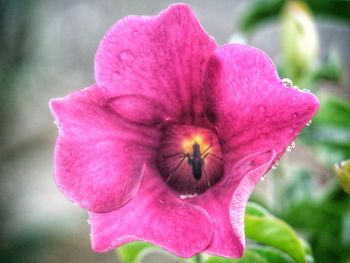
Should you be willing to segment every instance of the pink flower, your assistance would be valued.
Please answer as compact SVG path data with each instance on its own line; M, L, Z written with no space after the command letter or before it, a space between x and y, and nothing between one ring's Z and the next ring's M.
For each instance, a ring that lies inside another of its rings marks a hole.
M97 51L95 61L95 85L71 94L64 98L51 100L50 105L60 131L57 140L54 163L55 180L60 190L71 200L89 211L93 250L100 252L107 251L131 241L140 240L156 244L182 257L190 257L202 251L226 257L240 257L244 249L244 226L243 219L246 202L256 183L272 166L315 113L319 105L314 95L283 85L272 62L262 51L248 46L234 44L219 46L204 32L190 8L182 3L170 7L159 15L150 17L130 16L118 22L107 32Z

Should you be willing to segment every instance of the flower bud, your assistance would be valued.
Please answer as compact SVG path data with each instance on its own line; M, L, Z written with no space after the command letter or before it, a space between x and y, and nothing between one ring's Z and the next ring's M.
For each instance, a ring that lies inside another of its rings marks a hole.
M346 192L349 194L350 194L350 159L340 163L340 165L336 164L335 163L334 169L341 186L344 190Z
M318 36L316 27L311 13L307 6L302 1L288 1L284 9L282 16L282 46L285 62L286 72L291 79L298 80L303 78L311 71L315 64L318 53Z

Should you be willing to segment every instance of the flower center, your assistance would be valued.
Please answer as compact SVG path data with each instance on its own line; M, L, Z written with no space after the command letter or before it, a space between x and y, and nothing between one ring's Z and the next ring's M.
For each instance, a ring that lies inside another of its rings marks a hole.
M189 196L191 197L204 192L210 187L217 183L223 175L223 163L220 143L216 134L212 130L189 125L170 125L165 130L162 137L158 154L157 164L160 172L166 183L172 188L184 196Z

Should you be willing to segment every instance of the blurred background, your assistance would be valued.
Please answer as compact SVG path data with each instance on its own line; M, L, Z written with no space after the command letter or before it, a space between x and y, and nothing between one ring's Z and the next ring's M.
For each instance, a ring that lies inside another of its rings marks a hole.
M94 83L93 58L100 39L114 22L129 14L155 15L174 1L157 0L143 1L93 0L30 0L1 0L0 5L0 189L0 262L7 262L118 262L115 253L98 254L91 251L86 211L74 206L57 190L52 177L52 159L57 131L48 107L49 98L60 97ZM229 42L247 43L267 52L278 67L281 78L289 77L300 88L312 90L321 99L321 108L311 125L305 128L295 143L295 150L284 155L277 170L270 172L266 180L260 183L252 198L291 225L311 244L316 262L350 262L350 198L342 189L333 170L334 164L350 158L350 1L288 1L282 0L260 1L229 0L211 1L183 1L189 3L196 13L204 28L220 45ZM148 262L161 262L160 258L153 258Z

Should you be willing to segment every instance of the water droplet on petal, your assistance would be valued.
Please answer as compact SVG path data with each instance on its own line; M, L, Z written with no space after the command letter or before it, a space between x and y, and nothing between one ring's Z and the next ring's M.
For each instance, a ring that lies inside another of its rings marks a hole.
M255 71L255 73L257 76L261 76L261 72L259 71Z
M112 76L114 80L115 79L121 79L121 72L119 71L115 71Z
M247 83L249 80L248 76L245 76L244 79Z
M236 86L236 81L234 80L230 83L234 86Z
M138 35L138 31L136 30L133 32L133 36L137 36Z
M275 162L273 166L270 168L273 170L277 169L279 164L277 163L279 162Z
M126 154L128 152L128 148L125 148L124 151Z
M101 93L106 94L107 92L107 88L105 87L101 87L100 89Z
M120 51L119 57L121 61L124 61L129 60L134 58L134 57L133 53L129 50L125 50L121 52Z
M288 78L284 78L283 77L282 82L286 87L292 87L293 86L293 82L289 79Z
M266 111L266 107L262 105L259 106L259 111L261 112L265 112Z
M296 147L294 140L287 148L287 152L291 152L295 149L295 145Z
M267 178L267 174L264 174L260 179L260 181L265 181Z
M193 194L183 194L179 196L180 198L180 199L184 200L190 198L196 197L198 195L195 193Z
M306 125L306 126L310 126L312 122L312 120L310 120Z

